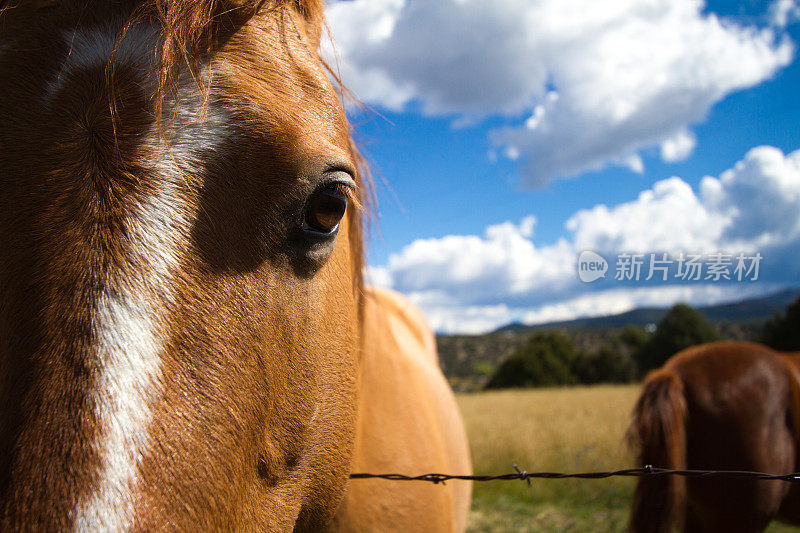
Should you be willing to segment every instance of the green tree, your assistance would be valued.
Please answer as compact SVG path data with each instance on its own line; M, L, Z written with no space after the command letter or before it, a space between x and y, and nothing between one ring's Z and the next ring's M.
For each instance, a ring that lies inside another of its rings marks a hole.
M618 342L613 341L602 345L596 353L582 354L575 359L571 369L581 383L585 384L608 383L628 383L636 378L636 366L629 352Z
M800 298L787 307L785 314L778 314L772 319L765 324L762 337L763 342L774 349L784 351L800 351Z
M644 328L632 325L628 325L619 333L616 340L626 350L632 355L640 350L646 344L650 337L650 336Z
M570 365L576 357L575 347L571 340L562 333L558 332L537 332L531 338L500 364L486 385L486 389L563 385L576 383L576 378L570 370Z
M688 305L682 304L677 304L660 320L653 335L642 347L636 357L639 368L639 373L643 374L650 370L661 366L671 357L679 351L694 345L720 340L719 334L703 315Z

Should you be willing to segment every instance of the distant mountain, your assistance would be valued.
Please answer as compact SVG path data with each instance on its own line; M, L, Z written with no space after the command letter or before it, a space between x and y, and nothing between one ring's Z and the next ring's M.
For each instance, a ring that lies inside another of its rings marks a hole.
M789 288L763 297L747 299L736 302L696 308L712 322L733 321L739 322L762 321L772 317L776 313L781 313L785 311L786 307L800 297L800 288ZM657 323L667 312L670 308L639 308L621 314L597 317L586 318L532 325L513 323L495 330L495 332L520 332L551 328L574 329L601 328L616 328L628 325L644 326L653 323Z

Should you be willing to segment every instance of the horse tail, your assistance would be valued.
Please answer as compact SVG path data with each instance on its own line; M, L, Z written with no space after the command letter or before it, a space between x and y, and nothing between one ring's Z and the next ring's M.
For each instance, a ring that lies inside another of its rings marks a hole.
M633 411L632 421L628 431L629 444L636 451L638 466L650 465L661 468L686 469L686 416L687 410L683 384L677 374L670 370L660 369L650 373L644 382L642 392ZM669 532L676 521L681 520L684 513L685 497L685 480L678 476L648 476L639 478L635 490L630 519L630 530L635 533L652 532Z

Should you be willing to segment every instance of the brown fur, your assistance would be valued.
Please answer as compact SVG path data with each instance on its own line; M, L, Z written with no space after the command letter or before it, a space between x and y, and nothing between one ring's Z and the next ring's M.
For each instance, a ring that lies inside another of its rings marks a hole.
M358 352L364 352L357 466L362 457L379 457L399 450L388 434L409 448L408 465L468 471L469 463L461 424L452 397L436 366L431 335L411 309L398 313L392 297L372 297L366 334L361 326L362 223L360 211L351 204L335 240L308 250L291 239L304 204L326 171L341 171L354 177L362 204L369 188L341 106L317 52L322 24L323 1L11 0L0 3L0 236L0 530L67 530L75 525L75 509L99 491L103 458L99 444L108 430L93 399L100 388L106 345L97 340L97 302L133 290L152 304L152 334L159 340L158 373L149 406L148 443L137 463L135 484L110 505L131 507L131 529L317 531L333 517L346 487L356 432ZM366 493L364 506L380 507L399 529L410 512L426 512L446 528L461 529L468 504L469 485L448 487L402 487L405 496L389 502L378 488L375 501ZM168 288L148 284L162 250L137 248L134 207L170 186L169 208L189 222L168 234L175 257ZM117 41L105 60L63 67L76 53L74 31L109 34ZM191 143L206 130L213 110L223 109L230 122L213 150ZM402 341L403 355L392 353L380 327L412 334L412 340ZM128 42L151 34L156 38L133 64L125 56ZM166 175L153 161L181 167ZM188 151L202 163L197 168L185 164ZM385 374L382 365L390 365L402 374ZM186 106L202 113L182 118ZM383 433L386 417L398 419ZM370 397L387 405L363 404Z
M664 370L650 372L644 383L642 393L634 409L629 437L632 446L638 450L637 464L659 466L663 468L686 469L686 438L685 434L686 404L683 394L683 385L676 375ZM669 531L669 525L680 519L678 506L682 503L685 487L683 478L671 477L642 478L636 486L631 515L631 530L639 532Z
M359 410L356 443L352 468L354 472L389 473L418 473L439 472L469 474L472 470L465 429L452 393L439 367L433 334L419 311L405 299L389 291L370 289L366 295L364 318L365 349L360 366ZM350 485L344 501L331 528L333 531L374 532L457 532L465 531L470 502L471 482L455 481L440 485L418 482L401 483L382 480L353 480Z
M800 399L796 356L775 352L762 345L742 342L720 342L689 348L672 357L664 367L648 375L635 409L629 433L638 455L638 464L677 469L744 470L783 474L798 470ZM797 523L798 493L785 482L741 480L641 478L637 485L631 516L631 531L670 531L680 523L686 532L762 531L775 516Z

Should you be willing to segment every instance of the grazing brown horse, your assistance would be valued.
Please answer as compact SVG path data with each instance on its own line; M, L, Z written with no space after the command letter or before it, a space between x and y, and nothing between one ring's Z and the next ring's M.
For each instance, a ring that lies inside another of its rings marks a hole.
M800 469L800 354L783 354L758 344L742 342L719 342L689 348L672 357L662 369L651 372L645 380L642 392L634 410L629 436L638 454L638 464L673 469L732 470L757 471L774 474L788 474ZM800 526L800 487L782 481L682 478L671 476L639 479L634 496L630 526L634 532L666 532L681 524L686 532L761 532L774 517Z
M317 530L331 521L346 491L355 446L361 454L397 459L407 453L382 440L384 435L433 434L460 427L451 394L430 365L404 365L405 375L372 372L367 365L387 351L379 329L404 314L362 294L362 221L358 206L368 196L344 113L317 52L324 15L321 0L0 0L0 473L0 530L60 531L181 530ZM421 417L408 427L409 413L388 411L375 427L355 423L371 418L357 406L387 401L375 380L402 378L417 388L389 387L424 412L423 401L444 401L443 418ZM446 506L447 496L406 484L408 495L438 502L435 512L450 516L449 526L461 526L466 504ZM430 517L414 515L422 508L398 500L390 511L413 526ZM405 439L409 454L446 446ZM448 469L452 464L438 457L423 468ZM401 353L394 358L416 360L424 354ZM336 523L350 528L347 515ZM360 357L362 395L358 397Z

